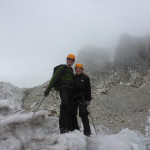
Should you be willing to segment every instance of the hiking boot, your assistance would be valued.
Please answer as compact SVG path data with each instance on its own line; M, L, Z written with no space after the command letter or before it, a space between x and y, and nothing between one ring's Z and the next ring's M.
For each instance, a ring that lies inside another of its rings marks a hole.
M60 130L60 134L63 134L69 132L67 129L61 128Z
M91 133L87 132L84 132L84 135L90 137Z

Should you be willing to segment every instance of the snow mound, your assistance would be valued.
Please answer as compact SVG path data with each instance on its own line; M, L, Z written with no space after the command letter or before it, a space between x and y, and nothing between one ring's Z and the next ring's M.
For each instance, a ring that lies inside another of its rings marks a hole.
M132 142L137 144L139 148L139 150L142 150L146 148L145 145L145 144L147 141L147 140L140 132L136 131L129 130L128 128L127 128L123 130L119 133L125 136L129 141L133 141Z
M11 109L17 109L17 110L21 109L23 95L22 90L13 85L9 83L4 82L0 82L0 101L5 99L10 100L10 105Z
M128 129L127 129L117 134L107 135L100 136L102 135L96 135L98 136L93 135L90 137L86 137L82 132L78 131L77 130L69 133L61 134L56 133L48 135L41 134L43 135L40 137L40 141L38 138L38 142L29 142L26 148L29 149L44 149L49 150L47 149L54 150L147 150L146 147L146 143L147 139L141 136L141 137L134 131L132 131ZM144 141L142 140L143 138L144 140Z
M14 114L7 117L4 117L4 118L0 120L0 127L5 126L9 126L7 125L13 124L24 123L28 121L32 121L33 119L32 118L33 112L29 112L31 113L21 114ZM45 117L47 115L47 111L43 111L45 110L41 111L40 111L35 114L34 119L39 119L39 117Z
M98 150L141 150L137 147L140 147L135 143L134 143L131 141L130 141L124 136L120 134L111 134L113 135L99 136L98 134L97 139L95 136L95 140L94 140L92 138L91 145L89 145L89 150L93 150L91 149ZM93 142L94 143L94 141L97 141L95 142L97 143L93 144L92 145L92 140ZM144 148L143 150L145 150Z
M0 120L0 149L7 150L18 150L22 149L29 150L39 149L44 150L96 150L149 150L146 147L147 141L150 141L149 139L145 137L141 134L136 131L132 131L128 129L123 129L120 133L116 134L106 135L101 135L100 133L96 136L93 131L92 136L88 137L84 136L83 132L76 130L75 131L63 134L59 134L58 123L58 119L59 118L55 117L46 118L43 120L39 118L42 117L46 115L48 113L45 111L40 111L35 114L35 119L40 120L34 124L31 123L33 112L22 114L16 114L6 117L5 118ZM13 128L9 128L9 124L13 124ZM7 128L2 128L5 126Z
M81 132L76 130L76 131L64 134L53 134L50 136L48 136L46 140L50 142L49 143L46 148L50 149L51 150L68 150L66 149L73 150L86 150L86 144L87 146L86 137Z
M0 113L1 117L2 117L9 114L11 111L10 106L11 108L11 105L10 100L4 99L6 100L0 100Z
M0 100L0 109L4 108L8 108L9 110L9 108L11 105L11 104L10 100L4 99L5 100Z

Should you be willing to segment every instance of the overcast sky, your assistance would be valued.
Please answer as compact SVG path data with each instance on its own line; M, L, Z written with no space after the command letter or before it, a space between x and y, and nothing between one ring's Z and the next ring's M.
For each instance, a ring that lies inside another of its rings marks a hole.
M66 57L69 53L77 54L77 51L86 45L90 45L107 48L115 46L117 43L119 36L123 33L128 33L134 36L143 36L150 33L150 0L0 0L0 81L11 82L11 83L20 87L32 87L43 83L50 79L53 67L61 63L65 63Z

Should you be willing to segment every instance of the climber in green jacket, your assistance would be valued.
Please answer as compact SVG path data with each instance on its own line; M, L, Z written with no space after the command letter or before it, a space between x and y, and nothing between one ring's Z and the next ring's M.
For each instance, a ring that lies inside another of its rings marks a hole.
M71 66L73 65L75 61L75 57L73 54L69 54L67 57L66 62L68 63L65 65L61 65L57 66L54 68L54 72L49 84L47 88L44 93L44 96L48 96L49 93L53 87L57 90L59 91L61 100L60 111L59 122L60 134L65 133L69 131L73 131L74 129L73 125L74 123L72 122L77 122L75 115L76 115L74 112L74 100L73 83L73 76L74 78L73 70Z

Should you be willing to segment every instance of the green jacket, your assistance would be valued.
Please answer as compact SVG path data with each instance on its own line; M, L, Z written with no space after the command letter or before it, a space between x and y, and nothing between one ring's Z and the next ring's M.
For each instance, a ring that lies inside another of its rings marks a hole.
M67 66L66 69L64 67L65 66L60 66L56 71L52 77L47 88L48 92L49 91L54 87L55 83L57 83L60 79L60 82L65 81L66 81L73 85L73 72L72 68ZM65 69L65 72L62 76L62 73L64 70ZM56 89L59 90L59 89L60 88Z

